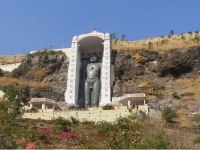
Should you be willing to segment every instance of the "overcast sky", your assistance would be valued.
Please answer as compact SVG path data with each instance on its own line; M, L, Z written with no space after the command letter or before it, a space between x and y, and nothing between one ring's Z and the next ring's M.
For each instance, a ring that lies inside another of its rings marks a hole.
M127 40L137 40L152 37L158 37L164 35L168 35L171 30L174 30L174 34L186 33L189 31L193 31L200 30L200 0L123 0L0 0L0 55L25 54L29 53L29 51L42 49L44 48L48 48L52 45L53 48L62 48L64 43L65 38L66 47L70 47L73 36L91 32L97 26L97 31L105 33L116 33L117 37L120 38L122 34L126 34Z

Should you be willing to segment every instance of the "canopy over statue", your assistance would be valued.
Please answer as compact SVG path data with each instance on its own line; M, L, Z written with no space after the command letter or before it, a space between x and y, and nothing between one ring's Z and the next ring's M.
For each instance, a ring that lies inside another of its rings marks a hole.
M111 53L110 36L107 32L107 34L100 33L95 30L88 34L84 34L77 37L75 36L72 40L72 44L70 53L70 57L68 71L67 89L65 93L65 101L69 104L73 104L77 106L78 105L82 107L93 106L101 106L105 105L111 101L111 88L113 84L114 78L114 69L111 63ZM87 72L83 72L84 69ZM83 102L85 106L82 106Z

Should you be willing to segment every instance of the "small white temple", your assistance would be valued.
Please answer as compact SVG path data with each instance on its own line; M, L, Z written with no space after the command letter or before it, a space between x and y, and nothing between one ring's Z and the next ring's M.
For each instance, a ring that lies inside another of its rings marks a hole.
M99 99L99 106L101 106L106 105L106 104L111 102L111 87L113 86L114 76L114 68L111 64L111 52L112 50L110 42L110 36L108 33L104 34L96 31L96 28L93 32L73 37L71 47L69 65L68 70L67 89L65 93L65 101L69 104L73 104L77 105L79 104L78 99L80 99L81 82L85 82L79 80L83 80L82 75L84 75L84 73L81 74L80 72L83 61L85 58L89 58L92 53L97 53L98 57L101 58L102 63L101 76L101 96Z

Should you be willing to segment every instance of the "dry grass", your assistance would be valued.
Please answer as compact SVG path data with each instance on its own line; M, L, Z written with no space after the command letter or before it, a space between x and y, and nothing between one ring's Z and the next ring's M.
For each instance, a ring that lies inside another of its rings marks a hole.
M135 41L112 41L112 48L117 50L120 51L132 50L143 49L151 49L159 52L162 51L168 51L171 49L180 48L187 48L199 45L200 43L192 40L193 38L194 40L195 34L194 32L191 37L188 33L181 35L175 35L170 38L168 36L160 37L149 38L141 40ZM183 35L185 38L185 40L182 39ZM151 44L151 45L149 44L150 42ZM197 36L199 36L198 34Z
M137 53L135 54L133 54L132 57L135 61L137 63L139 63L143 61L143 60L147 60L147 58L142 56Z
M200 86L199 88L200 82L200 77L196 78L198 79L178 79L175 81L175 85L174 87L175 89L179 88L181 93L190 92L191 92L195 93L194 97L197 98L199 98L200 96Z
M13 85L22 85L32 88L49 88L51 87L50 84L45 84L41 82L30 81L26 81L22 79L23 78L18 79L7 77L1 77L0 80L1 85L0 83L0 85L1 87Z
M152 86L153 85L149 82L144 82L140 84L136 87L141 88L148 88Z
M10 64L17 63L21 63L23 59L26 55L22 54L17 54L19 55L5 56L0 56L0 64Z
M41 82L45 76L49 73L49 70L48 70L44 68L40 69L42 70L39 70L35 73L36 77L36 81Z

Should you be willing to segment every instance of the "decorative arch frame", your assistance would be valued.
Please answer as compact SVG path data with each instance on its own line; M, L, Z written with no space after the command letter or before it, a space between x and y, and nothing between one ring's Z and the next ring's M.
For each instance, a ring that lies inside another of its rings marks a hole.
M90 33L77 36L74 36L72 40L70 55L69 61L68 74L67 85L67 89L65 93L65 101L69 104L73 104L76 106L78 102L79 76L80 78L80 76L79 72L81 64L81 57L82 49L80 44L79 46L80 41L86 38L90 37L98 37L102 39L103 41L103 47L102 60L101 79L101 96L99 100L99 106L103 106L111 102L111 87L113 82L113 78L111 72L111 54L110 35L107 33L105 34L98 32L96 30Z

